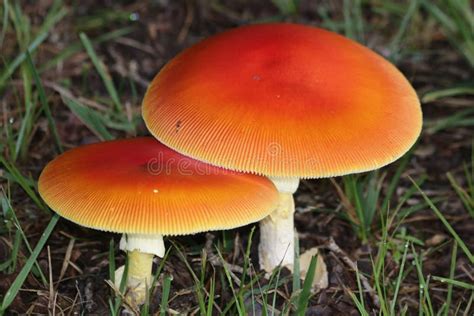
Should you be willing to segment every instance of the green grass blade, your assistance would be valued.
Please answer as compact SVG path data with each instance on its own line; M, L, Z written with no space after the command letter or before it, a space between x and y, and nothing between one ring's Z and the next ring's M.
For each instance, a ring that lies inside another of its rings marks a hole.
M454 240L453 244L451 256L450 270L449 275L449 280L453 280L455 276L455 272L457 260L457 250L458 246L456 242ZM445 303L443 304L445 307L444 311L444 315L447 316L449 315L449 309L451 305L452 299L453 289L453 285L452 283L448 283L448 289Z
M369 173L367 182L365 185L366 190L365 195L362 196L362 204L365 221L365 230L370 231L374 216L377 210L378 202L381 190L382 185L381 181L384 180L378 176L380 174L376 171Z
M178 255L184 263L185 264L193 279L195 284L195 291L200 309L201 311L205 311L206 307L205 306L205 297L203 293L205 290L204 286L200 281L196 274L187 260L185 255L183 251L179 248L177 244L171 241L174 247L177 251Z
M3 191L0 196L2 207L4 214L9 214L10 219L13 223L15 228L16 228L15 237L19 234L21 236L24 243L30 255L33 251L25 233L24 232L9 200ZM35 261L34 271L38 272L39 275L42 281L44 286L47 286L48 282L41 269L37 261ZM18 247L14 247L11 258L12 258L13 263L16 263L15 256L14 252L18 252ZM15 269L15 267L14 266L11 270L12 273ZM16 246L16 239L15 244Z
M12 250L11 253L11 264L12 262L10 273L14 272L16 269L17 259L21 242L22 234L21 236L21 232L18 228L15 233Z
M35 51L42 42L46 39L48 34L46 33L42 33L36 37L34 41L30 44L25 52L20 53L11 63L7 64L5 70L0 73L0 92L5 85L6 79L7 81L10 77L18 67L24 61L26 57L26 51L29 51L30 53Z
M424 103L432 102L446 97L452 97L460 95L474 95L474 86L470 85L472 86L466 86L452 87L450 88L437 90L428 92L424 94L421 100Z
M434 313L429 293L428 282L425 280L422 269L422 261L421 254L419 255L412 244L411 246L413 258L413 262L415 266L418 277L419 285L419 292L420 302L419 311L420 315L423 315L423 312L428 315L434 315Z
M361 316L369 316L369 314L366 309L362 302L358 299L356 295L349 289L347 289L350 296L357 308Z
M85 33L81 33L79 36L84 46L96 69L105 85L106 89L114 104L117 111L121 111L122 107L117 91L113 83L112 79L110 75L107 71L103 63L99 58L96 53L91 42Z
M47 15L44 19L43 21L44 21L39 30L38 33L49 33L49 32L55 24L59 22L63 17L65 17L68 12L68 11L67 7L63 4L61 0L55 0L51 7L50 8Z
M240 301L235 290L230 272L227 264L222 255L222 254L218 248L216 248L217 253L223 265L223 268L226 279L229 284L235 300L235 305L237 309L239 315L244 315L244 311L243 307L240 303Z
M447 175L448 180L466 209L471 216L474 217L474 201L471 197L458 183L454 178L450 172L448 172Z
M4 0L3 2L3 6L2 29L0 33L0 47L4 46L3 45L3 41L5 37L6 32L9 24L8 23L8 16L9 6L9 2L8 0Z
M61 5L61 1L55 1L52 7L39 30L39 34L24 51L15 58L12 62L7 64L5 70L1 72L0 77L0 92L4 86L6 82L18 67L26 58L26 52L30 52L31 55L47 37L49 32L53 26L61 20L67 13L67 9ZM30 35L26 30L26 23L17 23L22 20L17 17L16 23L22 27L21 33ZM6 10L8 7L8 2L3 6ZM19 15L18 9L14 10L16 15ZM5 28L1 31L4 32ZM26 45L22 47L24 49ZM5 19L5 12L4 17Z
M441 221L444 225L448 231L449 231L460 247L466 255L471 263L471 264L474 263L474 257L467 246L445 218L441 212L434 204L429 198L420 188L413 179L410 178L413 184L418 190L426 202Z
M361 0L344 0L343 3L344 28L346 36L359 42L362 43L364 42L364 20L362 14L362 4Z
M401 176L405 170L409 162L412 155L412 151L411 150L407 153L406 153L400 161L399 165L396 170L395 173L391 179L381 206L381 211L383 212L387 212L389 207L389 204L397 188L400 181Z
M474 289L474 284L472 284L448 278L436 276L433 276L433 279L444 283L451 284L455 286L463 288L469 290L473 291Z
M294 257L293 278L293 293L297 293L301 289L300 270L300 255L299 242L299 238L297 234L295 234L294 239L294 243L295 247L294 252Z
M49 60L40 67L39 68L40 73L55 66L60 62L70 57L79 52L83 49L83 44L79 41L72 44L60 51L56 56ZM131 33L135 29L132 27L124 27L104 34L90 40L94 44L99 44Z
M17 277L8 290L5 294L2 303L0 310L4 312L13 301L17 294L27 277L37 258L44 246L59 219L59 214L54 214L51 219L48 225L44 231L33 252L26 262L25 265L20 272Z
M298 9L298 4L299 0L271 0L271 1L279 10L281 14L286 15L293 15L297 13Z
M344 187L346 195L353 205L355 211L359 222L358 232L363 242L367 242L368 232L368 227L371 223L367 223L367 218L365 213L365 209L363 206L363 201L362 186L359 182L359 178L354 175L348 175L343 177Z
M64 102L75 115L95 134L102 140L112 140L114 137L110 134L103 121L102 116L95 111L81 104L75 100L62 95L62 98Z
M391 304L390 309L390 313L391 315L395 315L395 308L397 301L399 291L402 281L403 274L409 246L409 242L407 241L404 245L404 251L401 264L399 270L400 270L397 278L394 295Z
M210 286L208 300L207 308L206 313L207 316L212 316L213 314L213 309L215 293L215 274L211 277Z
M35 82L35 84L38 90L39 97L42 107L42 109L46 116L48 122L49 128L52 134L56 144L58 151L61 153L63 150L60 138L53 118L47 101L45 91L41 82L41 80L35 67L29 52L26 52L26 58L27 64Z
M49 210L42 202L35 192L32 182L21 174L19 170L16 167L16 166L6 161L4 157L0 155L0 164L4 166L12 178L12 180L19 184L21 187L39 208L45 212L45 213L50 214Z
M313 256L310 263L306 277L303 284L303 288L299 298L298 303L296 314L296 315L300 316L304 316L308 305L311 294L311 289L315 274L317 263L317 256Z
M459 0L453 1L436 1L420 0L426 10L442 27L445 32L448 39L464 56L471 66L474 66L474 26L472 21L474 21L474 15L471 6L467 0L463 2Z
M116 271L115 264L115 250L114 239L111 239L109 245L109 251L108 255L109 265L109 279L114 285L115 283L115 269Z
M390 56L392 61L396 61L400 52L401 48L400 46L404 36L407 34L407 30L413 18L418 11L419 7L419 2L417 0L410 1L399 27L394 37L389 45Z
M169 296L170 292L171 282L173 278L171 275L165 275L164 278L163 283L162 298L160 308L160 314L162 315L166 315L167 313Z
M365 305L364 294L360 276L361 272L357 269L355 270L356 274L356 279L358 287L359 294L359 298L357 301L359 302L360 306L359 310L365 310Z

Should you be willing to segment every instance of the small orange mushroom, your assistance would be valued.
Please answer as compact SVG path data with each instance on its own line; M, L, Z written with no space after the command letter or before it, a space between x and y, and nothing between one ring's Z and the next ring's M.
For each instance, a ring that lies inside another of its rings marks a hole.
M39 192L48 205L61 216L80 225L99 230L123 233L120 248L128 252L129 263L128 286L132 289L134 301L139 304L144 302L146 289L150 284L152 262L154 254L161 257L165 254L162 235L180 235L212 230L230 229L258 221L268 215L277 206L278 194L270 180L256 175L243 174L219 168L182 156L150 137L105 142L80 147L69 151L56 158L46 166L39 178Z

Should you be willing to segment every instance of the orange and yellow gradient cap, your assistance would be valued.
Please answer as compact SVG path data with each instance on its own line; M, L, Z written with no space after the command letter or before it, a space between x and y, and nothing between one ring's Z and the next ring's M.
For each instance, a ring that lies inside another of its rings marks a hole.
M366 171L381 167L399 158L413 145L420 133L422 122L420 103L414 90L405 77L390 63L369 49L340 35L318 28L293 24L278 23L243 26L211 37L189 48L170 61L153 80L143 101L143 116L148 128L157 139L182 154L225 168L277 177L319 178Z
M213 166L182 156L150 137L105 142L79 147L62 154L47 165L39 178L39 193L51 208L63 217L83 226L101 230L124 233L175 235L234 228L258 221L272 212L277 205L278 193L270 180L257 175L243 174Z

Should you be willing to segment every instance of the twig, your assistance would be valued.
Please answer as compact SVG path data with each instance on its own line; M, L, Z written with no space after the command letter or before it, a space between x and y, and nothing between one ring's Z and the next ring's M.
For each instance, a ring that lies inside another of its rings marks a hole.
M74 245L75 239L70 239L63 261L62 267L60 272L60 276L59 277L56 286L56 290L63 278L69 265L70 260L72 253L72 252Z
M54 316L55 312L54 297L55 297L54 292L52 270L51 255L50 248L48 245L47 248L48 260L49 280L49 288L48 307L49 310Z

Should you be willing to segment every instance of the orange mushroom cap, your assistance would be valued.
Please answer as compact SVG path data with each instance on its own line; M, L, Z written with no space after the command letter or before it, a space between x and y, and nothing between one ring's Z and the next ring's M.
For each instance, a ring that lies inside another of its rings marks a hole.
M270 180L259 176L234 172L211 166L176 153L151 137L97 143L77 148L69 151L56 158L45 167L39 179L39 192L48 205L60 215L80 225L96 229L124 233L154 234L171 235L188 234L210 230L229 229L258 221L266 216L277 206L278 193Z
M259 24L237 28L209 38L189 48L168 63L154 79L148 90L143 103L143 115L148 128L156 138L179 152L199 160L235 170L264 174L269 176L309 178L327 177L376 169L397 159L413 145L421 130L422 113L417 95L405 77L390 63L369 49L340 35L317 28L293 24Z

